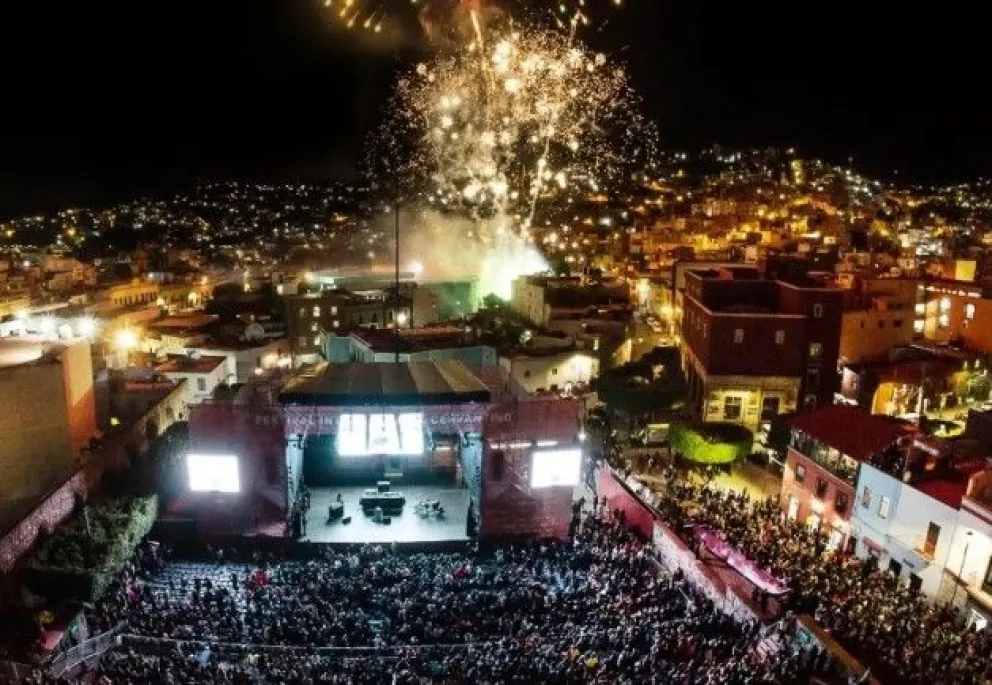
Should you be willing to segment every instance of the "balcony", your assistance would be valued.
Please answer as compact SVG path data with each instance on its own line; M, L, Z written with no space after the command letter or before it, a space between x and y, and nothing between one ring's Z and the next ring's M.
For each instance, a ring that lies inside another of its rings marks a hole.
M858 462L845 454L841 453L836 449L822 443L800 431L796 430L792 435L790 446L795 450L843 481L854 487L857 475Z

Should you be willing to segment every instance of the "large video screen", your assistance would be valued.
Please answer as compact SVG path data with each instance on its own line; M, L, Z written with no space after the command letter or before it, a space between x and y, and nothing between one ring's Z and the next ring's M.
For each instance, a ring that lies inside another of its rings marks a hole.
M579 484L581 479L582 455L580 448L573 449L539 450L532 452L531 479L531 488L541 488L563 486L574 486Z
M398 414L342 414L338 423L337 445L337 453L342 456L365 456L378 454L391 455L418 455L424 453L425 443L422 413L402 413Z
M195 454L190 453L186 457L189 489L194 492L209 492L236 493L240 492L239 460L235 455Z

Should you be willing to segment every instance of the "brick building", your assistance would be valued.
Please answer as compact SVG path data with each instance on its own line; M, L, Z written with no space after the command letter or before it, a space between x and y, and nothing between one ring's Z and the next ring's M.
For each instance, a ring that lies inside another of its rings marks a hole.
M861 409L845 405L835 405L822 408L796 418L793 422L780 495L780 506L788 518L803 522L829 536L828 543L832 549L839 547L848 539L860 464L868 463L883 465L887 459L903 454L897 447L900 440L913 436L914 428L885 417L869 414Z
M692 271L686 274L682 324L683 362L687 375L690 403L705 420L735 422L755 428L762 420L778 414L830 405L838 385L837 364L844 294L825 278L792 274L787 281L767 278L756 268L744 266Z

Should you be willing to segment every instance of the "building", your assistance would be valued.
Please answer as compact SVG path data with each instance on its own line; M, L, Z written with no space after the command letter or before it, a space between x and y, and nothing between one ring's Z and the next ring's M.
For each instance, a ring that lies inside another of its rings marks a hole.
M421 362L432 362L456 359L470 367L494 366L497 362L496 350L488 345L480 344L468 335L460 328L452 326L421 327L388 331L375 329L357 329L346 335L327 334L323 340L323 357L332 363Z
M957 525L954 531L944 576L945 582L940 594L940 600L955 604L961 608L969 625L981 629L986 628L992 620L992 468L971 475L958 515Z
M862 363L886 358L891 349L908 345L920 334L914 333L913 326L917 301L917 284L915 280L905 279L871 279L857 282L853 289L846 291L841 327L839 361L841 365Z
M849 534L859 468L864 463L885 463L898 448L898 443L913 434L913 429L887 418L871 415L858 408L842 405L835 405L818 409L796 418L793 422L780 495L780 506L789 519L799 521L827 535L830 548L846 547L849 551L853 551Z
M831 404L838 384L837 362L844 295L827 280L812 277L796 278L796 282L765 279L754 267L735 267L687 272L682 327L683 364L687 374L690 404L704 420L734 422L755 428L763 419L797 410L806 411Z
M144 305L156 303L159 297L159 285L154 282L149 282L134 278L131 282L113 285L105 289L101 299L119 307L128 307L136 305Z
M550 327L553 321L586 315L603 314L607 312L622 312L629 315L633 310L628 289L622 285L591 283L575 277L524 276L514 280L512 286L511 307L519 314L536 326Z
M500 356L499 363L508 375L529 393L533 394L548 391L568 391L576 387L586 386L599 375L599 361L596 357L585 352L572 349L563 350L551 349L535 349L525 348Z
M387 304L387 291L379 290L360 293L343 290L325 290L285 297L287 332L292 354L306 360L317 361L321 348L321 336L323 332L330 334L359 327L376 328L392 328L397 320L401 327L409 326L411 321L412 294L415 289L410 283L396 305Z
M880 565L909 586L935 600L941 586L959 516L958 512L976 462L955 461L948 446L935 441L915 438L901 450L900 458L885 464L862 463L859 470L852 526L851 546L860 557L874 556Z
M46 496L52 488L64 482L82 463L84 450L97 431L90 344L83 338L56 340L39 336L22 336L0 339L0 474L0 516L23 514Z
M228 382L228 357L203 355L195 351L187 354L171 354L162 352L152 355L132 356L133 369L129 369L129 378L163 376L175 382L187 381L187 402L191 404L210 399L218 387Z

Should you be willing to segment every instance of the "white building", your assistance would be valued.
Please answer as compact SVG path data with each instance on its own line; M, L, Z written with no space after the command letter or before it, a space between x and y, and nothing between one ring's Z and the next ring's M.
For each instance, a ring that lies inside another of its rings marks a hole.
M851 526L852 536L857 539L855 551L861 557L876 556L880 568L888 570L932 600L936 599L941 588L959 523L959 510L968 482L967 472L949 465L949 459L934 448L916 441L910 450L905 465L899 464L898 478L866 463L860 464Z
M992 468L972 475L962 503L947 562L945 587L941 593L941 601L952 601L963 609L970 624L984 629L992 618Z
M599 362L597 358L586 353L574 351L535 351L518 352L507 356L500 356L499 364L529 393L570 389L574 386L587 384L599 375Z
M227 366L227 358L223 356L206 356L195 352L185 355L159 352L155 355L145 355L132 359L136 367L128 373L133 377L140 376L163 376L175 382L186 381L188 402L194 404L211 398L217 387L226 383L228 379Z

